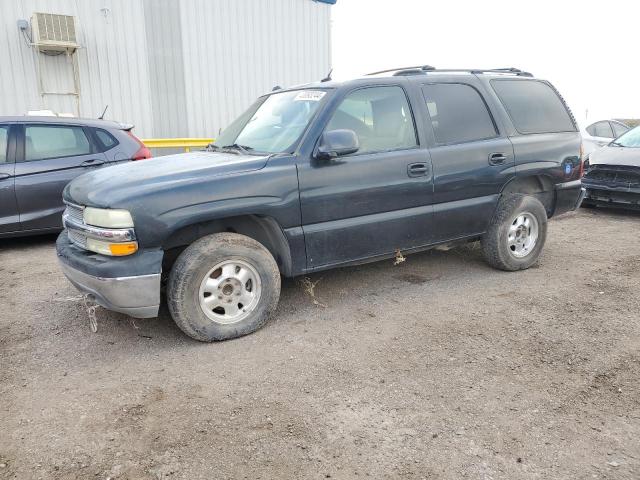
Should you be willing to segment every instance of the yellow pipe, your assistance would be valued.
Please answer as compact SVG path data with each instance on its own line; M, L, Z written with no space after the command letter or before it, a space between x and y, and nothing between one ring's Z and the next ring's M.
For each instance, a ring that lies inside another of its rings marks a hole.
M165 139L146 139L140 140L149 148L183 148L185 152L189 152L193 148L203 148L213 142L214 138L167 138Z

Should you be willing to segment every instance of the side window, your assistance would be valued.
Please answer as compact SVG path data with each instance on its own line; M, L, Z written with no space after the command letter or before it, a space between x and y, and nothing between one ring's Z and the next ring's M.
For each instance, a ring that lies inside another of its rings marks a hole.
M629 130L629 128L621 124L613 122L611 122L611 126L613 127L613 130L615 138L619 137L625 133Z
M536 80L515 79L493 79L491 84L507 111L517 131L522 134L573 132L577 130L566 106L557 93L548 83Z
M461 84L446 84L423 85L423 91L431 120L436 141L439 144L453 144L497 137L496 129L490 114L484 101L478 92L472 86Z
M7 159L8 136L9 126L0 126L0 163L6 163Z
M81 127L72 126L42 125L29 125L25 127L25 161L32 161L53 158L65 157L83 155L91 153L90 143Z
M412 148L417 146L417 142L413 118L403 89L396 86L384 86L362 88L347 95L335 112L325 130L348 129L354 131L358 137L360 145L359 153L368 153Z
M98 138L99 142L103 145L105 150L109 150L118 144L115 138L110 134L104 130L100 129L95 129L95 133Z
M586 126L586 130L590 136L595 136L596 126L596 124L592 124L587 127Z
M613 138L613 133L609 122L605 121L601 121L594 124L594 131L593 136L607 138Z

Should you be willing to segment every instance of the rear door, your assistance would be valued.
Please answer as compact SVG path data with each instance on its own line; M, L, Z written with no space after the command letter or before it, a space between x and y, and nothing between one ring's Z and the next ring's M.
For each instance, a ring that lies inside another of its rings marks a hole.
M430 123L427 128L432 140L430 152L433 165L434 187L434 222L437 241L444 241L474 235L484 231L492 215L502 187L515 175L513 147L505 133L501 132L478 85L473 78L436 80L422 86L424 101Z
M56 229L62 227L61 215L64 208L62 200L62 191L70 181L81 174L104 165L106 160L104 154L99 152L91 140L85 127L78 125L48 124L25 124L21 126L18 144L15 172L15 189L22 230Z
M14 135L12 131L15 127L12 128L9 124L0 124L0 233L12 232L20 229L19 220L14 185L14 171L15 165L14 161L15 147Z

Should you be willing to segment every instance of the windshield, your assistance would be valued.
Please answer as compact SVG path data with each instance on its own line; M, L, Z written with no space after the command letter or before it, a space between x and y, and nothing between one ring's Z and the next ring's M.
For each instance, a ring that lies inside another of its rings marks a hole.
M214 144L219 147L234 146L240 146L250 152L278 153L291 151L305 130L326 92L321 90L298 90L272 94L265 98L261 98L219 135Z
M615 140L612 144L624 147L640 148L640 126L627 132Z

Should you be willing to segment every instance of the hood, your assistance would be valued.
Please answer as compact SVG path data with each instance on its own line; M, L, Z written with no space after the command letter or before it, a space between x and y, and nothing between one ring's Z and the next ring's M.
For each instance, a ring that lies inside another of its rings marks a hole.
M124 202L161 190L176 188L188 184L208 182L217 177L261 169L266 165L269 156L262 156L215 152L194 152L129 162L95 170L77 177L65 189L63 195L65 200L81 205L109 208L116 208Z
M640 167L640 148L621 147L611 146L605 146L590 154L589 159L589 165L595 165L599 164L606 165L631 166Z

